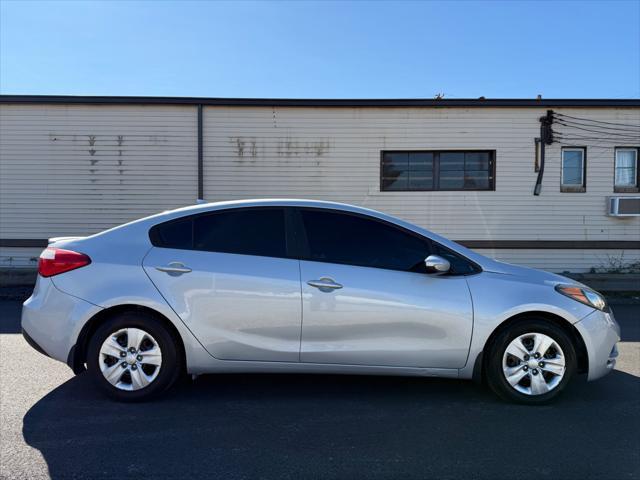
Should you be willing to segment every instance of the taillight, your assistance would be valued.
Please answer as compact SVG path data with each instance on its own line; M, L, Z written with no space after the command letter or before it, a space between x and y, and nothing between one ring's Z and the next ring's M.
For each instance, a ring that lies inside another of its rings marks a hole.
M91 263L91 259L87 255L73 251L56 248L47 248L40 255L38 263L38 271L41 276L46 277L50 277L85 266Z

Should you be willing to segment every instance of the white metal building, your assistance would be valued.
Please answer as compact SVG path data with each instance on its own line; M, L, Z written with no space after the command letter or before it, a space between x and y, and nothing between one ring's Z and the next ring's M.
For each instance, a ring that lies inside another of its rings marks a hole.
M378 209L420 225L501 260L557 271L581 271L640 262L640 202L639 198L640 100L310 100L24 96L0 96L0 266L30 266L49 237L89 234L162 210L194 203L199 197L209 201L262 197L289 197L334 200Z

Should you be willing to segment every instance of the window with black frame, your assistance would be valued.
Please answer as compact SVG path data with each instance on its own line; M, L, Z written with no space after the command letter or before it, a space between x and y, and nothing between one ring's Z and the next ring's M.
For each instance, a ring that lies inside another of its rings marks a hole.
M495 190L495 151L383 151L381 157L381 191L422 191Z

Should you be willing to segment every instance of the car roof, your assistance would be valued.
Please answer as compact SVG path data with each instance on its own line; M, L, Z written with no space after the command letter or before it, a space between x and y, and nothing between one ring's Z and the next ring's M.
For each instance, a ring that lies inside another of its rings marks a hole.
M386 216L385 214L374 210L344 203L320 200L301 199L289 198L259 198L257 199L248 199L201 203L163 212L161 214L186 213L195 213L228 208L254 207L265 206L293 206L306 207L329 208L348 211L360 211L364 213Z

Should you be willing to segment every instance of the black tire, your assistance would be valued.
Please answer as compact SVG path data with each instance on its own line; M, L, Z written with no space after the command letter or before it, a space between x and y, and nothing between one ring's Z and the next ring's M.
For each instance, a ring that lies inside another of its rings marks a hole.
M571 339L564 330L552 322L539 318L531 318L522 320L507 327L497 335L489 347L485 368L487 382L490 388L500 397L506 401L531 405L537 405L549 403L561 394L576 372L577 361L575 347ZM528 333L540 333L551 337L564 352L565 368L564 375L559 383L547 393L536 395L528 395L517 390L507 381L503 369L503 357L508 346L515 338Z
M89 341L86 360L88 373L97 386L113 399L126 402L145 401L156 397L168 390L177 380L183 370L181 351L177 340L164 326L160 320L148 313L131 311L117 314L107 320L98 328ZM153 381L143 388L136 390L121 390L110 383L104 376L100 367L101 358L100 349L107 337L123 328L137 328L145 331L155 339L162 353L162 362L157 375Z

